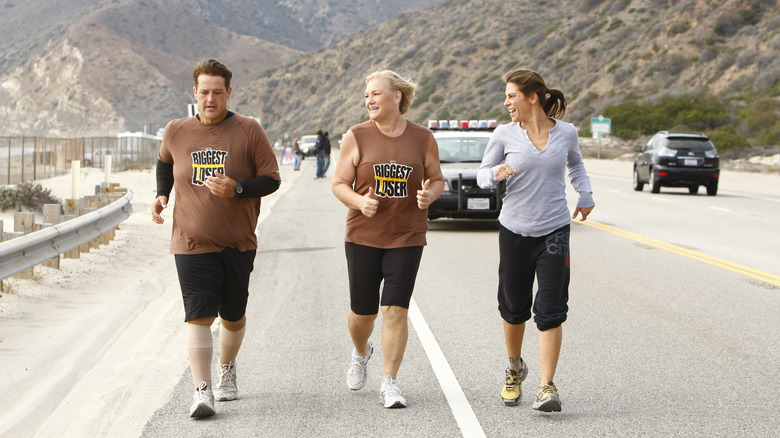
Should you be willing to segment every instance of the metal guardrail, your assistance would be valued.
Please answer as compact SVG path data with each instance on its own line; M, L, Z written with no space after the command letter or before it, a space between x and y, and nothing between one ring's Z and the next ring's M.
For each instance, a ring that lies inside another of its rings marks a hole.
M0 279L4 279L42 263L100 236L106 232L114 228L131 215L132 209L130 202L133 197L133 192L128 190L127 194L118 200L105 207L59 224L19 237L0 243Z

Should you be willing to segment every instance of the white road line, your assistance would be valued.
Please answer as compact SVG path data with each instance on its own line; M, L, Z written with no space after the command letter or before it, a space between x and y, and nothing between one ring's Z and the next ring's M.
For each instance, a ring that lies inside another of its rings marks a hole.
M731 212L731 210L729 209L717 207L712 207L711 205L710 209L726 212Z
M410 302L408 315L428 357L437 378L464 438L479 437L486 437L482 428L464 393L437 342L413 297Z

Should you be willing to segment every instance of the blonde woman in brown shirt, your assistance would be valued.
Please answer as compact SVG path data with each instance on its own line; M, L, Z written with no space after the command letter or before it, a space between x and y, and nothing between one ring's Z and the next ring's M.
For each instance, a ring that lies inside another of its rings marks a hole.
M407 402L400 393L396 379L403 358L408 336L407 314L427 232L427 209L431 202L440 196L444 188L444 180L440 169L437 144L430 130L403 118L413 99L415 84L394 72L386 70L373 73L366 78L364 101L370 120L352 127L345 135L332 184L334 195L348 207L345 246L350 287L350 307L348 325L354 347L351 363L347 375L347 386L354 391L363 388L366 382L366 365L374 350L370 338L380 306L383 315L382 336L383 381L380 387L380 398L385 408L403 408ZM384 280L384 286L380 297L380 285Z

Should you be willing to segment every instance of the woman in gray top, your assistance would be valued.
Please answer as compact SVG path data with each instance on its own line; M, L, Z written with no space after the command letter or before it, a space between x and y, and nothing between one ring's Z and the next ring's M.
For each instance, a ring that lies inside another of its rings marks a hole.
M578 146L577 131L572 124L558 120L564 115L566 104L561 90L548 89L540 74L527 70L514 70L505 75L506 88L504 106L508 108L512 123L496 127L487 146L478 175L478 185L483 188L493 187L506 179L506 193L500 215L499 246L500 256L498 298L509 362L501 394L505 405L519 405L522 396L521 385L529 370L520 356L526 323L532 312L539 331L540 385L533 408L546 412L561 411L561 401L553 380L559 356L562 336L562 324L566 319L568 307L570 217L565 195L565 176L567 170L572 185L579 195L573 218L579 216L583 222L595 206L591 187ZM532 290L535 276L539 285L535 298Z

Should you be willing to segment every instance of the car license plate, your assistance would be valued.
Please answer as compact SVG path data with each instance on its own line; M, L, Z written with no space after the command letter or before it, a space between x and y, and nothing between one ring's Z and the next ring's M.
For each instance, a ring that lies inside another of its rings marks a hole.
M490 198L468 198L467 203L467 208L470 210L488 210L490 207Z
M694 158L695 159L684 159L684 166L697 166L698 164L698 160Z

